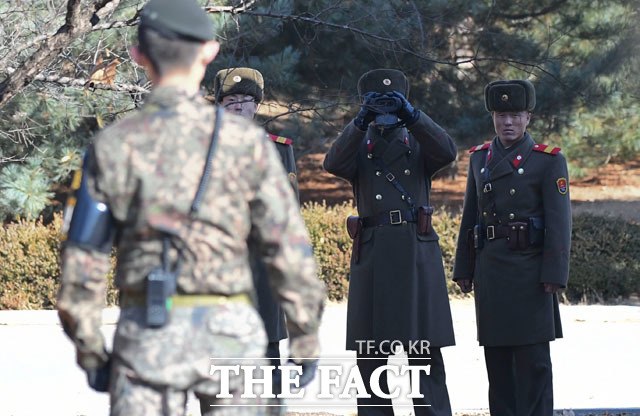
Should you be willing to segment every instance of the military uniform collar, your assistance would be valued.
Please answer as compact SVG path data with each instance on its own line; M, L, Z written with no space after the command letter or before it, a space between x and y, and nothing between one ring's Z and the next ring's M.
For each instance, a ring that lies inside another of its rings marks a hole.
M408 152L410 148L408 140L408 131L404 128L399 128L386 132L383 137L376 128L370 127L367 132L368 147L375 156L381 158L385 165L389 165L401 156Z
M172 86L160 86L153 89L149 96L145 101L145 105L159 105L165 107L170 107L186 101L198 102L203 103L208 103L199 93L194 94L186 92L186 91L178 87Z
M527 131L519 142L506 149L502 145L497 136L493 140L490 147L489 160L487 166L489 170L489 179L494 180L511 173L515 170L522 169L522 165L531 153L535 143Z

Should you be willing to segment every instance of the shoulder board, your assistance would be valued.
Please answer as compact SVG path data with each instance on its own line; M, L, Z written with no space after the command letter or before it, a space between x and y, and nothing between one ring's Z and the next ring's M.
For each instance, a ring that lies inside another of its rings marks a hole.
M271 134L268 134L268 137L274 142L286 145L291 145L292 143L292 139L286 138L284 137Z
M491 142L486 143L481 145L473 146L470 150L469 148L469 153L471 153L482 150L485 150L489 148L491 144Z
M534 145L532 150L539 152L541 152L553 155L557 155L561 150L561 148L557 147L553 147L543 144L538 143Z

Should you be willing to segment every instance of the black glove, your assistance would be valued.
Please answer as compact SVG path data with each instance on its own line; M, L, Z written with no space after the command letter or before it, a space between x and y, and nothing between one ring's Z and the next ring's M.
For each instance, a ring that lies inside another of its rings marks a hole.
M86 370L88 382L89 386L98 392L109 392L109 385L111 366L111 359L104 365L101 369Z
M382 95L379 93L373 92L369 92L363 95L363 103L360 111L354 120L354 123L357 128L365 132L368 128L368 125L375 119L376 113L372 109L372 105L377 97Z
M299 388L303 387L310 383L313 379L318 366L318 359L313 361L305 361L301 364L302 368L302 373L299 378ZM291 359L289 362L295 364Z
M391 96L398 98L402 102L402 106L397 112L398 118L403 121L404 121L406 126L409 126L413 124L418 120L419 116L419 110L414 109L408 101L400 92L396 91L392 91L386 95Z

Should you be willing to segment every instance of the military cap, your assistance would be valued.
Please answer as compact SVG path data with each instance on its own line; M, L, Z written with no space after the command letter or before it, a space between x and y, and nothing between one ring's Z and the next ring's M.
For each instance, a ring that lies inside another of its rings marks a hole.
M227 95L238 94L249 95L255 98L256 102L260 103L263 98L264 82L262 74L257 70L245 67L225 69L218 71L215 77L214 84L214 93L219 101Z
M500 80L489 83L485 87L484 92L486 109L491 112L496 111L533 111L536 104L536 98L534 85L529 80Z
M213 23L203 8L194 0L150 0L141 12L140 25L146 27L156 30L166 37L174 39L183 39L204 42L215 39L215 34Z
M367 72L361 76L358 82L358 93L361 100L364 94L371 92L386 93L394 91L398 91L408 99L409 91L409 83L407 78L402 71L392 69L376 69Z

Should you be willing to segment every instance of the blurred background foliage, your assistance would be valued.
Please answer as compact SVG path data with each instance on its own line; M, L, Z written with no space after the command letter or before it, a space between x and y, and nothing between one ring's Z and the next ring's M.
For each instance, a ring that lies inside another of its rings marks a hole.
M637 158L640 151L639 114L639 0L373 0L365 2L350 0L317 0L312 2L289 0L203 0L218 31L222 52L209 68L202 86L210 93L214 72L229 66L252 66L264 73L266 89L259 120L271 132L294 138L297 156L323 150L358 111L357 80L367 70L383 67L404 70L411 82L410 102L445 127L461 148L490 140L494 134L490 117L483 107L483 86L498 78L528 78L536 85L538 102L530 130L535 140L564 148L573 176L608 163ZM124 0L89 33L73 40L40 73L0 110L0 218L5 222L42 215L46 223L61 208L72 170L77 168L92 134L140 105L149 86L143 71L132 62L127 49L135 40L135 22L144 0ZM26 65L43 38L55 33L64 22L67 0L10 0L0 3L0 84L17 68ZM82 85L97 64L117 61L113 88L87 88ZM89 8L96 0L80 0Z

